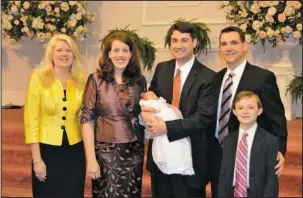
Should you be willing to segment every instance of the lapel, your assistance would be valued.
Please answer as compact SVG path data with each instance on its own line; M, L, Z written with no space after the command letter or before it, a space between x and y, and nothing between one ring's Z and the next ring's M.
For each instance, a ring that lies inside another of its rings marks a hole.
M239 92L247 90L247 88L249 88L252 81L252 79L251 79L253 75L252 76L250 72L252 67L249 62L247 62L242 75L237 88L236 94L240 93Z
M202 66L198 61L195 57L195 59L194 63L186 79L181 92L180 99L180 103L179 108L181 109L185 109L186 101L186 99L190 90L192 86L196 80L198 75L200 74L200 70L202 67Z
M167 70L166 74L167 74L164 79L165 79L164 83L159 84L158 86L163 86L163 90L165 90L164 92L167 97L165 98L167 102L171 104L172 102L173 88L174 74L176 61L174 58L173 60L169 62L167 66Z
M72 110L73 108L78 107L77 103L80 101L81 101L79 97L81 97L80 93L78 92L72 79L70 77L67 82L66 94L67 100L67 109Z
M253 168L258 166L255 165L257 164L259 159L258 160L258 155L260 152L262 148L265 136L265 131L260 128L259 129L259 125L256 130L255 136L252 145L250 159L250 173L252 173L254 172Z
M230 134L231 135L230 150L230 156L231 164L230 169L231 169L230 173L231 175L227 178L233 178L234 174L235 161L236 157L237 147L238 142L239 130L236 131ZM234 183L231 183L231 188L233 184ZM233 181L232 179L231 181Z

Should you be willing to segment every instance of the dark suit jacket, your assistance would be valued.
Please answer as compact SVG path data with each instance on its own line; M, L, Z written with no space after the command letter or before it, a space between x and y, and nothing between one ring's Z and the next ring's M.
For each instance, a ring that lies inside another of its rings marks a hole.
M283 104L280 97L280 93L276 82L276 78L274 74L270 71L259 67L258 66L254 66L247 62L236 92L236 94L242 91L250 91L255 93L259 96L261 101L263 105L263 113L259 116L257 121L260 127L280 138L279 139L279 151L285 155L286 150L287 138L287 130L285 112ZM229 131L235 131L239 127L239 123L235 115L231 112L229 122ZM225 68L217 73L215 82L219 83L217 86L220 88L224 75L228 69Z
M257 127L251 150L250 161L249 182L250 186L248 192L248 197L278 197L278 179L275 173L276 158L278 150L278 138L269 133L263 129L259 127ZM225 139L224 139L222 164L220 173L218 193L218 197L233 197L233 182L235 161L239 130L238 130L228 135Z
M214 84L213 79L215 75L215 72L205 66L196 59L187 78L181 92L179 108L183 115L184 119L180 120L166 121L167 133L169 141L175 141L190 136L192 148L193 167L196 175L188 178L188 183L195 187L205 186L206 182L206 163L207 133L210 133L213 129L215 125L215 120L217 100L217 90L213 88ZM160 63L159 63L156 68L149 90L154 91L158 97L163 97L168 103L172 103L173 82L175 67L175 59ZM151 166L154 165L151 153L152 139L149 143L147 162L147 169L151 171Z

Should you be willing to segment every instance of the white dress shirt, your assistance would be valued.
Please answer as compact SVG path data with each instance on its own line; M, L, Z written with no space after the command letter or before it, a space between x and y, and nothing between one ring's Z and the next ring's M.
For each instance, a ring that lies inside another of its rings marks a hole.
M218 138L218 134L219 122L221 108L222 94L224 85L226 80L231 72L235 73L234 74L234 76L232 78L233 83L232 88L232 96L231 101L233 101L234 97L236 92L241 78L247 62L245 59L234 71L231 71L227 66L227 70L223 78L223 82L222 80L220 91L218 103L217 113L216 128L215 137ZM232 112L231 110L230 113Z
M195 56L193 54L193 57L186 63L180 67L177 63L177 60L175 64L175 69L174 76L175 78L176 73L178 68L180 68L181 85L180 91L181 93L184 85L188 75L193 65L195 60ZM180 92L180 97L181 95L181 94Z
M251 186L250 185L249 183L249 179L250 161L250 157L252 145L256 131L257 127L257 123L255 123L251 128L246 131L248 135L247 138L248 153L247 158L247 187ZM240 126L239 131L239 133L237 147L241 139L243 134L245 131ZM236 162L235 163L234 169L233 186L235 185L235 178ZM235 159L236 161L236 158Z

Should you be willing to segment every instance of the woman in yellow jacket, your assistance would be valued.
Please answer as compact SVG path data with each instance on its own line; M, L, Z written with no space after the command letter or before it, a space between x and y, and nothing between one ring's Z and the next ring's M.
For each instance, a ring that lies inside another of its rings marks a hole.
M56 34L49 42L45 52L45 56L40 65L42 67L33 72L28 88L24 112L25 140L27 144L30 144L32 155L33 164L32 169L32 184L34 197L84 197L85 169L85 157L82 139L80 132L79 117L85 83L85 76L83 72L83 67L80 61L80 53L74 41L68 36L64 34Z

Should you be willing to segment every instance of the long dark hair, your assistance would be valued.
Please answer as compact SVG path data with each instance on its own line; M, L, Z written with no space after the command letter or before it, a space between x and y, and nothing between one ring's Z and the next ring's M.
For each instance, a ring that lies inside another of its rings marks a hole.
M114 66L110 58L109 57L109 53L111 50L112 45L113 41L117 40L122 42L129 46L132 55L129 62L124 71L122 75L122 81L126 84L130 85L139 84L140 82L141 70L140 65L140 61L139 57L138 50L130 36L123 32L116 32L109 37L103 47L101 56L99 60L99 67L97 70L98 73L101 78L108 82L112 82L115 81L114 74L115 71Z

